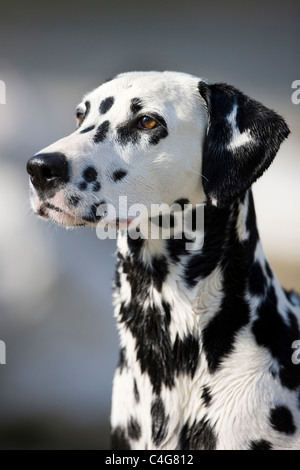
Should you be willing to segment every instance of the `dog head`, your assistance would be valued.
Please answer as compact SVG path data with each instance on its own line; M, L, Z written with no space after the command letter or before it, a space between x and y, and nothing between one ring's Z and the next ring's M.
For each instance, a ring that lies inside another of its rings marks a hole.
M29 160L27 165L32 193L31 202L34 212L41 217L66 226L76 226L96 223L102 217L97 208L107 204L116 208L114 213L106 215L106 220L111 222L128 217L120 205L120 196L126 196L128 205L143 204L148 210L152 204L172 204L181 198L195 204L210 203L220 207L226 205L246 191L271 163L282 141L289 133L287 126L281 117L232 87L222 84L211 85L195 76L172 72L132 72L119 75L85 96L77 108L78 127L73 133L42 150Z

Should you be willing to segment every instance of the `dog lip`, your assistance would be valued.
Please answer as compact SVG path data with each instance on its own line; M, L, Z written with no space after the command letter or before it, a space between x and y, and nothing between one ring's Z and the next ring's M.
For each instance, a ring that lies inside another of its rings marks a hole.
M66 212L64 211L58 207L50 203L47 202L43 205L47 208L53 210L57 212Z

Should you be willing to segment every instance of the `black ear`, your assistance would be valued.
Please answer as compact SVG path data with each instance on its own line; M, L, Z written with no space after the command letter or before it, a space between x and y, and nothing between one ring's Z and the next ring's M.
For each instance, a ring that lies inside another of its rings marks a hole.
M235 88L226 84L208 84L200 81L198 88L201 96L205 100L208 112L208 125L206 137L204 142L202 170L204 191L208 199L214 204L221 207L226 205L245 192L262 174L269 166L273 160L282 142L289 135L289 129L284 120L273 111L265 107L257 101L251 99Z

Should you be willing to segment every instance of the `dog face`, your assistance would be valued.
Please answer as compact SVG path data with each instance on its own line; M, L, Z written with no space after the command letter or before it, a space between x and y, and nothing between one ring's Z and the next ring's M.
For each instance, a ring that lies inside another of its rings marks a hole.
M127 196L127 205L142 204L149 210L151 204L167 203L170 207L175 201L183 198L195 204L206 203L222 206L227 204L247 190L269 165L273 159L283 139L287 136L289 131L282 118L232 87L223 84L211 85L194 76L172 72L132 72L119 75L85 96L77 108L78 127L75 132L44 149L30 159L27 165L32 193L31 202L34 212L41 217L69 227L97 223L101 216L96 209L106 204L113 206L117 211L106 214L106 221L113 223L120 219L127 219L126 209L120 206L120 196Z
M144 204L148 209L152 203L166 203L170 205L177 199L183 197L200 202L204 199L201 183L200 168L202 145L207 124L207 113L204 102L197 90L199 80L195 77L177 73L130 73L124 74L104 84L84 97L83 101L77 108L78 127L76 131L39 152L28 164L28 171L31 177L32 205L34 212L42 217L67 226L90 224L97 222L96 210L99 204L111 204L119 211L119 196L127 196L128 204ZM127 215L116 212L119 219Z

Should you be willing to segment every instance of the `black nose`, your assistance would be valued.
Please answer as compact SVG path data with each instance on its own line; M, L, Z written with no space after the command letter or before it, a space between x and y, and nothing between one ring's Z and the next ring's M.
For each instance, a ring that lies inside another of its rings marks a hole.
M59 152L52 153L38 154L30 159L27 163L27 172L29 173L31 182L36 189L44 191L50 189L56 188L63 183L68 182L68 163L64 154Z

